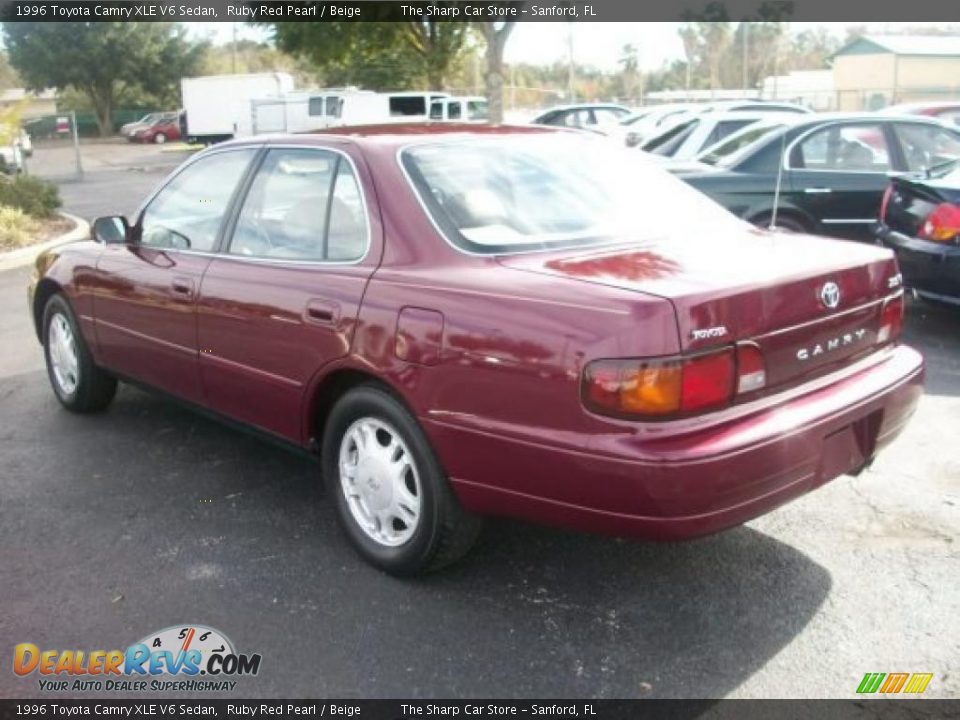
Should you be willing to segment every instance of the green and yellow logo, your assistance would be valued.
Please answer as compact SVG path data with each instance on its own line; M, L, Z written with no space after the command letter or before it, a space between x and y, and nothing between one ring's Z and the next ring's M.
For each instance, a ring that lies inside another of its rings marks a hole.
M857 694L872 694L876 693L891 694L920 694L925 691L933 675L932 673L866 673L857 689Z

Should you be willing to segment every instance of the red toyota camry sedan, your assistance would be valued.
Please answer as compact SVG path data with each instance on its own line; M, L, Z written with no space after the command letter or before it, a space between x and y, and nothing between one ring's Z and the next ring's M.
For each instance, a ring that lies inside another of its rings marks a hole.
M901 281L893 253L878 247L753 228L665 171L603 138L544 128L394 125L226 143L191 157L147 199L134 219L100 218L90 239L40 255L29 302L55 394L67 410L102 411L112 401L118 380L136 382L314 452L344 531L365 559L390 572L408 575L446 565L469 550L485 514L507 515L584 530L656 539L686 538L722 530L758 516L842 474L858 472L903 429L922 392L923 358L898 340L903 312Z

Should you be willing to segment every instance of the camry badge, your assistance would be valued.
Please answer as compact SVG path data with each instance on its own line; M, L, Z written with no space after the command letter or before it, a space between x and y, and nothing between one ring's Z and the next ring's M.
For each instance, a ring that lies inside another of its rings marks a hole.
M838 286L835 282L829 282L824 284L820 291L820 298L823 304L828 308L832 309L838 307L840 300L840 290Z

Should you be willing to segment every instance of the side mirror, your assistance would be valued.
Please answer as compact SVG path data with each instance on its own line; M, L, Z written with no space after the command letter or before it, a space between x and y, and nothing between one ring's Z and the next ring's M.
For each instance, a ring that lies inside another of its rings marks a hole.
M96 219L93 224L92 229L92 236L94 240L103 244L127 244L130 233L130 228L127 219L123 216L104 216Z

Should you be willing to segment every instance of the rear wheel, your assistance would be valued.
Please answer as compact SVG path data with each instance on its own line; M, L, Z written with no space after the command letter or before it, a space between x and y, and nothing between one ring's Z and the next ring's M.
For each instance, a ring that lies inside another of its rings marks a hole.
M59 294L55 294L48 301L44 309L43 322L44 353L50 382L57 398L68 410L80 413L101 411L109 405L115 395L117 380L96 366L80 332L78 325L67 301Z
M457 500L424 434L411 414L391 395L374 384L358 386L347 393L336 403L327 419L322 448L323 472L328 496L335 505L339 522L353 545L367 561L394 575L409 576L438 569L458 559L470 549L480 531L480 519L464 511Z

